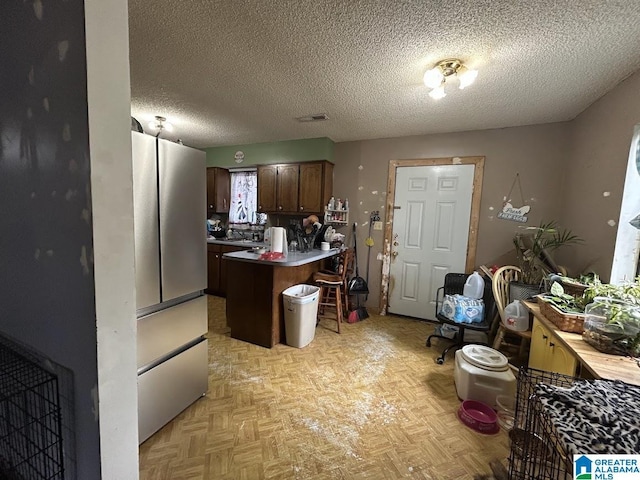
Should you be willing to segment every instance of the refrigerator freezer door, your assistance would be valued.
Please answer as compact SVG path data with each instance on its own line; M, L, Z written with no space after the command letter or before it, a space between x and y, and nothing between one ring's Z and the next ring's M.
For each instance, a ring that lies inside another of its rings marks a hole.
M137 367L140 369L162 358L207 333L207 299L204 295L197 298L145 316L138 319L137 340Z
M134 197L135 268L136 276L136 308L139 309L160 303L160 266L158 212L157 176L156 155L156 138L136 132L132 132L133 185Z
M141 443L167 423L196 400L206 393L208 381L207 339L199 343L148 371L138 377L138 407L139 443Z
M158 144L159 194L161 265L162 295L163 302L206 288L207 281L206 226L206 156L204 152L160 139Z

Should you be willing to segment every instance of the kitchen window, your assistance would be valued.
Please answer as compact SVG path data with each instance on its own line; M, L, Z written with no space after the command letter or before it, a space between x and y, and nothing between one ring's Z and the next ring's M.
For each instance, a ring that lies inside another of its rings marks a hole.
M257 170L246 170L244 171L231 171L231 195L229 217L229 223L243 223L256 224L257 198Z

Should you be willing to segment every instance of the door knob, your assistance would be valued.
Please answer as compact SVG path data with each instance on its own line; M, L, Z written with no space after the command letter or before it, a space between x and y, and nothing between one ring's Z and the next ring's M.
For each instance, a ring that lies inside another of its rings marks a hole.
M398 253L397 251L394 251L391 253L394 258L397 257Z

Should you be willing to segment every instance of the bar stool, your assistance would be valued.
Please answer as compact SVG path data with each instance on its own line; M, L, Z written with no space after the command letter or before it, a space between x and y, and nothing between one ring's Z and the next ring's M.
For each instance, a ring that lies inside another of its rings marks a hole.
M313 280L316 285L321 288L320 299L318 306L318 317L322 316L333 319L337 322L337 333L341 333L341 324L343 320L343 298L347 291L343 291L349 267L352 261L353 253L353 249L348 249L341 252L338 257L338 263L334 271L329 271L325 270L314 273ZM335 318L325 316L325 312L327 308L335 310Z

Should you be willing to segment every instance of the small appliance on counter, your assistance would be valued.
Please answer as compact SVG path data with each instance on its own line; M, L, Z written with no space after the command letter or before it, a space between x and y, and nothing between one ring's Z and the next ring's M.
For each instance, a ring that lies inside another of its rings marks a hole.
M216 238L221 238L226 237L227 233L221 225L221 220L213 220L209 219L211 220L207 220L207 226L208 234Z

